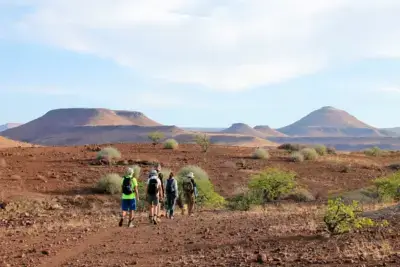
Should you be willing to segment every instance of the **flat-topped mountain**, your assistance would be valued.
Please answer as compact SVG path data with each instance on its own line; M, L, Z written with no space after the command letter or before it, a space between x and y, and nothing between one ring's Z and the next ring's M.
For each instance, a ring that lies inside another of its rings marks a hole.
M277 129L278 131L291 136L328 137L345 137L350 136L357 137L366 136L370 137L375 136L377 137L382 136L386 136L387 134L374 127L371 126L357 119L357 118L345 111L328 106L314 111L296 122L283 128Z

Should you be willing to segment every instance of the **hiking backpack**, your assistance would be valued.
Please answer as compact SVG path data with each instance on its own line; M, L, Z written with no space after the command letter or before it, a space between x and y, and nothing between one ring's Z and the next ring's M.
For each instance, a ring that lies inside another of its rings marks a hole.
M148 186L148 192L146 192L150 195L156 195L158 192L158 182L157 177L153 177L149 179Z
M168 179L167 182L166 186L166 190L167 194L171 195L175 193L174 179Z
M192 193L194 192L194 187L192 181L188 179L185 179L183 183L183 189L185 192Z
M127 195L131 195L133 193L132 182L132 178L130 177L124 177L124 179L122 185L122 190L123 194Z

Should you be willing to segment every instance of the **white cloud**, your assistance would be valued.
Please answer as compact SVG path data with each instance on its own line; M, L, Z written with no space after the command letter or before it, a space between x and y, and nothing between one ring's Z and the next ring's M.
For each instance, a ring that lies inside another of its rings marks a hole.
M400 87L383 87L378 89L379 92L392 93L396 93L396 94L400 93Z
M400 0L333 0L329 1L309 0L167 0L19 0L18 5L25 4L30 12L10 23L6 31L13 34L7 37L48 44L63 48L89 53L114 60L150 77L165 79L169 81L199 84L214 89L229 91L245 90L255 86L281 82L289 79L320 70L332 64L345 64L351 61L372 57L400 57L400 15ZM3 4L13 6L12 1L3 0Z

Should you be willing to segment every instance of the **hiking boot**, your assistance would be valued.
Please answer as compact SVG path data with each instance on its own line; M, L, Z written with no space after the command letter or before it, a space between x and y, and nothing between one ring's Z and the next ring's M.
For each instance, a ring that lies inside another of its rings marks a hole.
M134 227L133 221L129 221L128 226L130 228Z
M122 217L119 222L119 227L122 227L124 219Z
M170 219L173 220L174 218L174 216L170 216Z
M159 224L158 223L156 216L154 219L153 217L153 224L155 225Z

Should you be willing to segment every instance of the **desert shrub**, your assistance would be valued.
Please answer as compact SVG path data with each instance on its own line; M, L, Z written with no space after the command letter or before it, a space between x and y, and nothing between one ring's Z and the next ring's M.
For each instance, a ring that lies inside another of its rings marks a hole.
M197 205L204 207L211 208L217 208L222 207L225 203L225 199L217 193L215 192L213 184L212 184L206 171L197 166L189 165L184 167L179 170L176 176L178 180L178 188L182 188L182 183L185 178L189 172L193 172L195 177L195 181L197 185L198 192L198 196L196 200ZM182 190L179 190L180 194L183 194Z
M98 160L103 160L103 159L110 163L111 163L116 159L122 158L121 157L121 153L115 148L111 147L107 147L98 152L97 157Z
M270 155L269 155L268 151L264 150L266 149L261 148L257 148L254 152L253 154L253 158L258 159L269 159Z
M209 136L206 134L199 134L194 136L194 139L197 145L199 145L204 153L208 151L210 147L211 143Z
M314 195L306 189L304 188L296 188L289 194L284 198L289 199L296 201L297 202L307 202L314 201L315 199Z
M96 185L96 191L100 193L114 194L121 193L121 185L122 179L119 175L115 173L111 173L104 176L100 179Z
M400 172L396 172L388 176L376 179L373 182L377 190L380 200L385 202L387 201L389 202L395 200L400 200Z
M315 151L319 154L317 155L323 156L327 154L327 150L326 146L322 145L317 145L314 147Z
M292 152L292 154L290 156L291 161L296 162L302 162L304 161L304 157L302 153L298 152Z
M148 136L148 137L152 142L153 146L155 146L160 143L161 139L165 138L164 137L164 134L162 132L156 131L155 132L151 132Z
M255 194L250 191L249 191L237 195L229 199L228 200L226 206L228 209L233 210L246 211L250 210L253 205L261 205L261 199L259 195Z
M341 198L337 198L328 200L328 205L323 219L326 227L328 231L332 234L340 234L352 231L353 229L357 229L374 226L374 221L369 218L361 217L360 214L362 211L357 201L353 201L350 205L346 205Z
M383 154L382 150L378 147L374 146L376 147L374 147L364 150L364 154L368 156L370 156L377 157L382 155Z
M274 168L270 168L258 174L252 176L248 185L251 193L254 198L261 198L261 202L263 203L277 200L283 195L290 193L296 185L295 180L296 174L292 172L288 172L284 171Z
M164 148L167 149L177 149L179 145L177 141L173 139L169 139L165 141L164 144Z
M283 144L279 146L278 145L278 149L286 150L290 152L296 151L300 151L302 149L307 147L304 145L298 144L294 144L286 143L284 144Z
M391 164L387 167L392 170L399 171L400 169L400 163L393 163L395 164Z
M300 152L303 156L305 160L316 160L318 158L318 154L315 149L311 148L305 148L300 151Z
M129 167L133 169L134 173L133 172L133 177L137 178L138 179L140 177L141 173L141 167L138 165L132 165L134 166Z
M330 147L327 147L327 154L332 155L336 155L337 154L336 151L335 147L331 146L328 146Z

